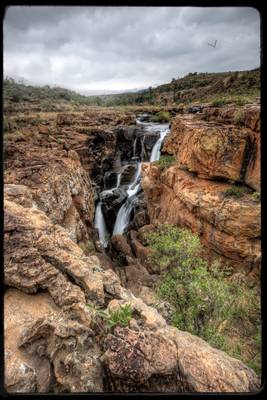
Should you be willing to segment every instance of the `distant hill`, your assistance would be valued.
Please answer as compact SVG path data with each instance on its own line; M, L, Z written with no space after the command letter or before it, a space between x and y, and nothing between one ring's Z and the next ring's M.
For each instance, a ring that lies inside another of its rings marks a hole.
M241 71L217 73L190 73L182 78L177 79L173 78L171 82L156 87L138 91L115 94L110 94L95 96L88 96L63 88L46 86L38 87L15 82L11 77L4 80L4 107L14 110L20 104L31 106L37 105L42 111L54 111L62 109L62 105L66 107L78 108L80 106L111 106L144 105L144 104L166 106L186 105L192 103L214 102L214 104L218 103L236 102L244 103L252 101L260 97L260 68L248 71Z
M101 97L102 102L106 105L143 104L145 103L157 105L169 105L188 104L192 102L203 102L216 101L217 96L221 100L229 101L241 100L245 101L260 96L260 68L247 71L241 71L217 73L190 73L182 78L174 79L169 83L158 86L154 88L151 87L137 93L128 93L106 96Z

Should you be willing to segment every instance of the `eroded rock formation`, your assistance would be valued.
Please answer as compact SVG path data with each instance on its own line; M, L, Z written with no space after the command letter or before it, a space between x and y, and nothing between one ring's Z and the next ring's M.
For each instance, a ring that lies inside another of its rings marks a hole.
M124 269L116 265L104 254L82 250L76 243L91 238L94 213L95 190L89 176L93 171L102 174L95 186L102 185L103 173L113 161L116 148L115 131L121 125L132 125L133 114L118 113L114 119L114 111L99 114L93 112L82 115L59 114L55 131L47 127L38 127L40 142L28 137L24 142L8 141L5 145L5 197L4 202L5 294L5 387L8 393L91 392L255 392L260 389L260 381L256 374L241 362L210 346L199 338L168 325L168 305L160 314L153 306L156 301L153 290L157 271L145 269L145 261L149 252L139 239L147 229L153 229L153 225L143 225L148 223L144 199L138 198L133 228L129 233L130 242L123 236L115 236L112 240L115 251L124 253L127 263ZM259 205L247 198L241 200L225 199L220 192L230 185L200 179L176 166L169 168L162 174L156 166L143 165L143 183L151 224L162 220L187 226L201 234L207 245L237 263L246 261L250 267L257 267L260 258L259 237ZM97 309L113 311L126 304L131 305L132 317L128 326L108 330L97 317ZM140 132L130 129L136 136L129 134L131 146ZM148 153L155 138L149 138L146 145Z
M142 185L147 201L149 217L152 224L165 222L187 227L200 235L209 255L219 256L230 265L244 269L254 275L259 275L259 268L261 256L261 210L260 203L255 200L252 194L253 189L260 190L260 138L259 107L253 106L241 109L236 108L222 109L206 109L205 114L176 116L172 121L170 136L166 138L163 149L166 153L174 155L177 160L175 164L162 170L154 164L143 164L142 177ZM237 115L242 115L242 127L237 122ZM235 197L235 192L241 186L242 193ZM234 182L240 185L233 187Z

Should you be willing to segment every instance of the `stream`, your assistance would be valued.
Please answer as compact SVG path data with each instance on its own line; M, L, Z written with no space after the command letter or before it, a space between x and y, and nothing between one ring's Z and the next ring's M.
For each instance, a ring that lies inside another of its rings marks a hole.
M135 137L133 144L132 155L132 159L126 162L130 162L123 167L132 166L134 160L135 168L135 172L130 182L128 183L126 191L126 198L118 211L111 235L123 234L129 224L136 197L141 191L141 176L142 162L152 162L160 159L161 147L165 137L169 132L169 124L163 124L148 122L140 122L141 116L136 120L137 126L143 127L144 133L142 137ZM110 232L108 231L102 207L103 207L102 202L103 196L112 195L113 191L120 189L122 172L118 172L116 185L113 188L104 190L99 194L99 200L96 206L95 217L95 227L98 232L99 240L103 247L107 249L109 242ZM144 144L146 136L153 134L158 134L158 137L153 146L148 160ZM139 139L141 143L139 154L138 153L137 140Z

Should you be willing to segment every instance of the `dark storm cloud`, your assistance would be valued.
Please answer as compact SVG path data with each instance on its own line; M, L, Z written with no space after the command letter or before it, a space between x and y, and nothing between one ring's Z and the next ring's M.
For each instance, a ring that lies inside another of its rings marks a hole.
M54 84L79 90L98 89L124 89L149 86L170 81L172 77L182 76L189 72L205 72L250 69L259 66L260 28L260 16L254 8L239 8L161 7L24 7L8 7L4 22L4 69L5 75L24 78L30 82L38 84ZM207 43L218 39L216 48L209 47Z

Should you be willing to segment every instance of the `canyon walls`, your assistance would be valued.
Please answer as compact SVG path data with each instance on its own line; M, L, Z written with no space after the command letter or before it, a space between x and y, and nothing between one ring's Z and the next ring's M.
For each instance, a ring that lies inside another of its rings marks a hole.
M242 268L253 275L259 275L259 270L261 255L261 213L260 204L255 191L260 191L260 110L258 105L249 107L215 108L206 109L201 114L176 116L172 121L170 134L165 140L163 152L175 156L175 164L162 170L155 164L143 164L143 172L142 187L145 193L151 223L169 223L187 227L199 235L206 249L206 256L220 257L225 263L238 268Z

